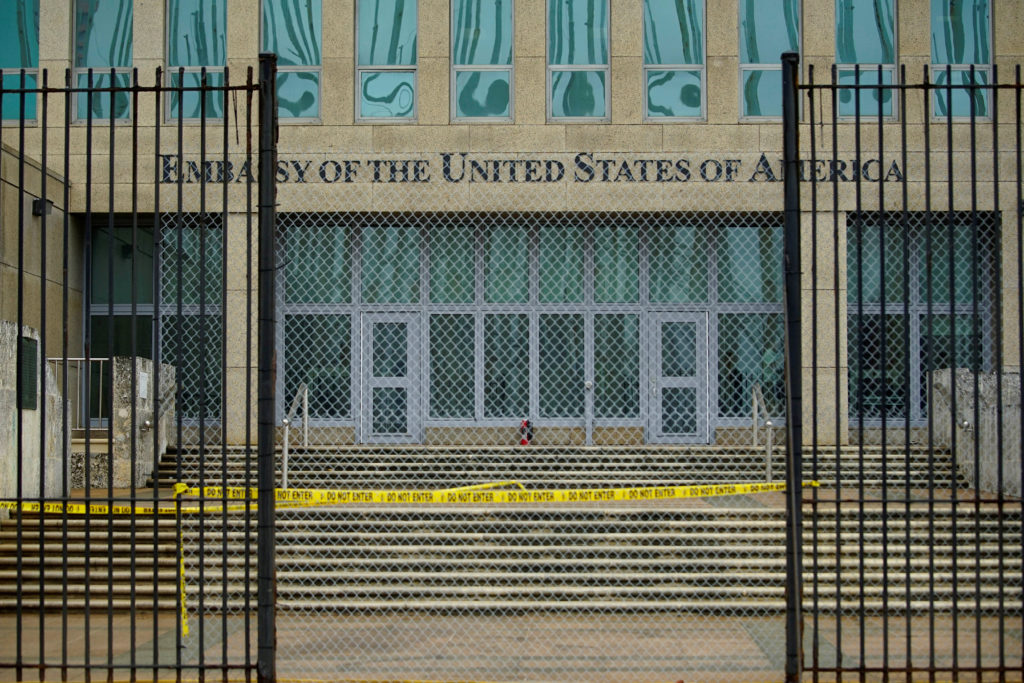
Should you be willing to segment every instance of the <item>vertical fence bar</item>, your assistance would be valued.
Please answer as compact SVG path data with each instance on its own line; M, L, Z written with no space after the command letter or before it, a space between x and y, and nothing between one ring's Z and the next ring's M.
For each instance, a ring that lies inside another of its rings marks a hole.
M811 405L816 415L819 395L818 336L817 320L819 279L818 262L818 188L816 171L817 167L817 137L815 133L816 118L814 108L816 93L814 86L814 67L810 64L808 71L807 103L809 115L808 129L810 141L811 239L811 318L813 322L811 333ZM811 491L812 527L812 609L813 629L812 652L813 682L818 683L820 669L820 614L818 607L820 597L819 562L818 548L819 536L818 492L816 488ZM812 421L811 447L812 451L812 479L819 480L819 448L818 419Z
M274 420L276 375L275 362L275 330L276 326L275 293L276 261L274 247L276 228L276 190L275 186L277 117L276 90L276 54L261 52L259 68L260 107L259 124L259 185L258 189L259 233L258 424L258 648L257 674L259 683L273 683L276 679L276 632L275 605L276 601L274 463Z
M40 680L45 680L45 560L45 516L42 510L46 495L46 399L47 339L47 255L48 207L47 190L48 162L48 117L47 98L45 94L47 83L47 73L45 69L42 74L43 93L41 106L40 195L39 201L41 206L40 227L40 280L39 351L37 355L39 362L39 375L38 384L40 417L39 422L39 451L40 455L39 496L40 510L38 524L40 544L39 555L39 650Z
M245 667L247 683L251 680L252 673L251 630L251 569L252 497L248 492L252 482L252 435L251 431L252 419L252 341L253 337L252 322L253 305L252 298L252 285L253 281L252 264L253 247L252 242L252 176L250 172L245 186L246 206L246 272L245 289L246 293L245 376L245 476L244 485L247 491L245 496L244 553L244 597ZM245 109L246 125L246 150L245 163L248 168L252 168L252 122L253 68L249 66L246 73ZM237 123L237 109L235 115Z
M87 77L86 104L86 171L85 194L84 256L85 265L83 298L85 375L84 389L85 453L84 481L86 510L84 528L84 542L86 559L84 597L85 610L84 617L84 664L87 683L91 680L91 631L90 627L91 585L91 569L88 560L91 554L91 471L91 402L92 306L93 273L92 242L92 184L93 98L93 70L89 68Z
M223 588L221 606L222 616L222 635L228 632L228 507L227 489L228 483L227 454L228 410L228 369L227 365L228 311L228 265L229 261L228 236L228 181L220 177L222 196L221 227L221 312L220 320L221 342L221 388L220 415L222 449L221 458L222 515L221 519L222 533L221 579ZM227 66L223 71L223 90L221 94L222 152L223 168L229 168L229 157L228 153L229 139L228 102L230 80ZM224 680L227 681L229 657L227 637L222 637L222 660ZM204 90L203 97L208 95ZM211 95L216 91L210 90Z
M99 398L101 405L106 405L107 425L107 496L105 501L107 506L106 523L107 560L106 581L107 651L106 667L109 681L112 675L114 642L113 625L113 578L111 570L113 563L113 504L114 500L113 435L113 400L114 390L113 381L115 328L114 323L114 246L115 234L114 213L115 195L114 191L116 146L115 117L117 93L115 87L117 82L115 71L111 68L110 77L108 124L107 176L108 190L107 249L107 323L106 355L108 359L105 383L109 397L105 399L102 390Z
M137 439L138 413L138 339L137 331L138 309L138 272L137 265L138 253L138 187L139 177L138 158L138 142L139 98L138 69L133 69L131 73L132 92L131 159L132 178L131 193L131 244L130 339L131 374L130 383L130 483L129 497L132 511L129 518L130 532L130 634L130 677L134 681L137 673L136 642L136 600L137 596L136 581L137 564L136 545L136 484L135 479L138 443Z
M1005 574L1004 505L1004 446L1003 429L1004 421L1003 388L1003 341L1006 335L1003 330L1003 289L1002 246L1004 233L1001 222L997 222L995 245L1001 251L994 264L995 275L994 302L993 306L995 338L994 350L995 354L994 370L996 386L996 451L999 455L997 459L996 492L999 524L997 540L998 594L998 632L997 659L1000 676L1005 679L1005 584L1002 578ZM997 216L1001 209L1000 198L999 125L998 95L999 91L998 66L992 65L990 101L993 159L993 212Z
M799 163L798 99L799 55L793 51L782 54L783 74L783 137L785 218L784 255L785 341L787 456L786 471L786 679L788 683L797 683L802 677L802 602L801 483L802 467L801 342L801 293Z
M934 419L929 419L927 430L928 472L928 583L929 587L928 610L928 669L930 673L929 681L934 681L936 661L935 618L935 440ZM923 106L924 174L925 252L932 255L933 243L933 232L931 183L932 179L931 162L931 115L930 111L932 94L929 67L925 66L923 70L924 88L922 92ZM929 339L933 339L933 304L934 264L932 258L927 258L925 279L926 295L926 333ZM934 343L929 343L926 348L926 368L934 370ZM928 381L927 401L934 416L934 382Z
M154 166L153 189L153 254L152 291L153 303L152 342L154 403L152 437L153 441L152 504L155 510L159 504L160 489L163 485L159 473L161 423L164 408L161 378L162 350L161 328L162 284L162 263L163 235L160 202L160 168L163 71L161 66L155 69L154 114L154 134L153 156ZM160 551L159 542L160 515L153 514L152 597L153 614L152 637L154 643L159 642L160 633L159 588ZM160 647L154 647L152 664L153 680L158 680L160 663Z
M837 396L835 419L837 439L834 458L836 478L836 489L834 498L835 532L834 552L835 562L835 580L837 585L841 585L842 567L842 554L840 550L842 543L842 454L840 442L842 415L842 400ZM829 180L832 191L833 244L838 246L833 251L833 272L839 274L841 265L840 258L839 185L838 173L831 173ZM831 109L830 123L832 136L831 143L832 159L838 158L838 101L837 70L834 64L831 69L831 80L829 89ZM837 589L835 597L836 656L837 682L842 683L843 631L843 622L842 591ZM836 315L834 331L836 340L841 339L842 322L839 315L841 308L840 288L835 285L833 298ZM835 350L836 383L837 389L842 386L840 379L841 357L840 346L837 342ZM848 230L843 226L844 239L847 253L849 249ZM850 276L847 272L847 283Z
M912 595L911 586L911 521L912 517L911 500L911 400L920 402L920 392L912 399L910 319L909 303L911 299L910 286L909 198L908 184L905 180L901 185L901 212L900 216L903 282L903 308L904 324L903 328L904 404L905 408L904 425L904 570L905 602L904 606L905 632L905 653L906 679L909 683L913 660L911 606ZM902 114L900 118L900 146L902 168L907 169L907 83L905 66L900 66L899 110Z
M25 220L24 203L19 196L18 207L18 228L17 285L16 303L17 311L17 327L15 335L16 401L22 396L25 379L22 372L24 351L21 341L24 323L24 298ZM21 681L24 662L24 638L23 571L24 554L21 542L24 530L23 521L23 511L17 510L16 536L18 540L17 555L17 646L18 677ZM25 111L25 70L21 69L20 74L18 141L18 193L24 191ZM16 459L16 495L19 502L24 501L24 455L22 446L24 435L23 412L17 402L16 421L14 434L17 454Z
M955 330L956 312L954 290L956 281L955 272L955 241L954 158L952 103L952 72L948 65L945 71L946 82L943 89L946 100L946 118L947 204L946 226L948 251L947 266L950 329L949 340L949 357L952 369L951 386L951 418L952 422L951 439L951 453L957 455L957 409L958 379L956 371L956 337ZM950 473L950 500L952 552L952 583L954 590L951 613L952 645L951 670L957 673L959 669L959 601L956 589L959 583L958 526L958 491L955 467Z
M71 427L66 403L69 384L68 374L70 293L69 281L70 257L69 243L70 235L69 184L70 169L71 75L71 71L66 69L63 96L64 111L63 162L63 219L62 272L62 314L61 369L65 398L65 407L62 411L62 463L67 463L70 457L68 445L70 441L69 434ZM63 598L61 608L61 680L66 681L68 677L68 611L67 598L69 577L68 572L68 515L67 504L70 492L69 468L65 465L62 469L62 498L61 525L62 536L61 551L62 557L61 580ZM70 405L81 411L81 376L79 372L76 376L76 397Z

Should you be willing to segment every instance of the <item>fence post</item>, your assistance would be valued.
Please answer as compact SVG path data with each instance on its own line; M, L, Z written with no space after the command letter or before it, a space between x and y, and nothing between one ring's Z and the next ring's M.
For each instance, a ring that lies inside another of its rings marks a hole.
M258 322L258 562L257 626L258 630L257 679L260 683L276 682L276 600L274 464L274 422L276 377L275 350L275 333L276 317L274 296L276 267L274 248L276 225L276 190L275 186L277 110L276 95L276 54L262 52L259 57L259 90L258 259Z
M798 138L799 102L797 86L799 75L799 54L794 52L782 53L783 152L784 168L784 260L786 421L787 442L786 477L786 683L798 683L802 676L802 568L801 515L802 481L801 328L801 266L800 251L799 142Z

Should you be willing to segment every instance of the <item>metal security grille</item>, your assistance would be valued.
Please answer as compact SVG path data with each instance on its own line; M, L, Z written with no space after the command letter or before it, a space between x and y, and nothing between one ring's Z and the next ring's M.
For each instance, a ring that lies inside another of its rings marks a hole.
M787 315L804 334L787 380L793 387L789 415L801 414L802 424L789 424L789 439L801 434L801 449L790 448L790 482L801 476L835 483L788 499L790 514L797 520L789 586L801 616L788 624L789 680L858 677L863 680L1017 679L1024 668L1021 634L1022 601L1021 356L1021 83L1019 66L1008 84L993 66L989 78L961 80L926 72L920 82L901 68L897 85L881 85L881 73L853 73L838 84L835 69L824 84L813 67L798 87L795 54L784 60L787 98L787 234L802 235L801 249L786 247L803 305L787 306Z
M758 384L775 416L782 408L781 281L781 217L771 213L434 213L424 214L287 213L279 216L279 250L284 269L279 305L285 317L278 342L285 371L279 375L279 410L282 418L300 388L308 392L309 440L325 444L405 442L445 444L458 432L459 442L511 446L519 441L515 430L525 418L534 425L535 444L705 443L730 437L728 427L749 426L751 389ZM388 354L410 357L400 364Z

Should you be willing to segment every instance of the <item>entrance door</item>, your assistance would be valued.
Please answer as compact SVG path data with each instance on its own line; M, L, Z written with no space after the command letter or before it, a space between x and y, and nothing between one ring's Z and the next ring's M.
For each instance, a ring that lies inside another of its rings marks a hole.
M361 348L362 381L361 404L361 441L365 443L398 442L421 442L419 343L419 315L412 313L373 313L362 315Z
M650 428L649 441L668 443L708 443L708 399L707 366L708 362L707 313L653 313L651 321L652 327L649 373L650 377Z

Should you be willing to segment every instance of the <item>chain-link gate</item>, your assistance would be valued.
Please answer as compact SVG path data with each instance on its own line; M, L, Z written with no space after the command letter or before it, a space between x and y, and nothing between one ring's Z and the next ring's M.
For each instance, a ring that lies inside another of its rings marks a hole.
M785 66L793 88L786 133L801 136L786 171L799 178L786 202L803 236L802 288L803 476L813 479L835 477L834 485L804 493L802 508L802 631L792 642L802 646L807 679L913 680L1018 680L1024 666L1022 647L1021 364L1021 84L1019 67L1006 83L996 70L930 71L919 80L902 68L895 86L870 69L825 78L810 67L797 95L796 59Z

